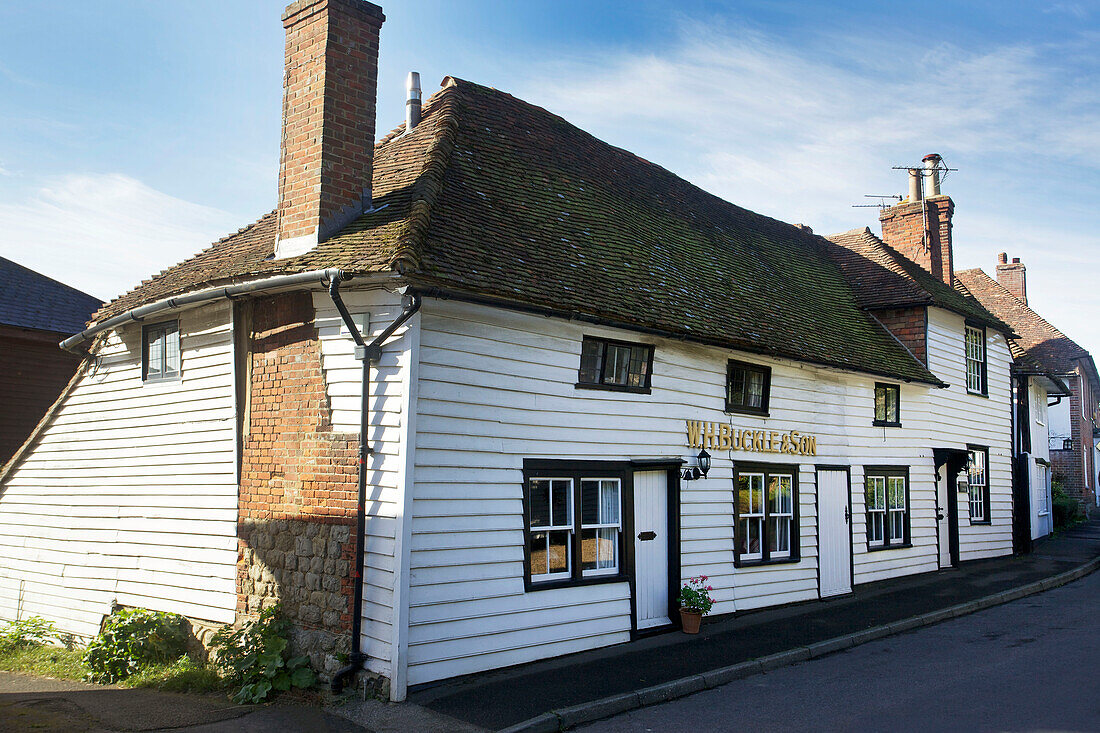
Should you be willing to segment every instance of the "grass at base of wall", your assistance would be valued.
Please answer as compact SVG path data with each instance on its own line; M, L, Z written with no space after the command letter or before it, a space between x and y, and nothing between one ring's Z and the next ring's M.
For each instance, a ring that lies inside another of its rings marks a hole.
M121 685L132 688L148 688L168 692L191 693L202 693L227 690L228 686L215 669L209 664L196 661L190 657L185 656L173 663L153 665L122 681Z
M123 687L153 689L166 692L203 693L228 690L228 686L211 665L196 661L190 657L183 657L175 662L150 666L120 683ZM0 671L11 672L61 679L81 681L88 672L81 659L84 650L40 645L0 649Z
M82 650L40 645L0 649L0 671L13 672L70 680L81 680L88 670L81 663Z

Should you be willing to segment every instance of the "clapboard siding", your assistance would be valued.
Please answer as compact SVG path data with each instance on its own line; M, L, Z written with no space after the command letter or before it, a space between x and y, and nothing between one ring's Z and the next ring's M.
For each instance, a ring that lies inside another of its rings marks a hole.
M364 540L364 600L361 612L364 636L361 651L368 656L367 667L380 674L391 675L395 570L395 539L404 487L404 429L408 418L403 412L402 377L411 364L406 325L387 341L380 360L372 365L370 389L369 440L373 451L367 472L366 533ZM322 362L334 431L359 434L362 388L362 363L354 357L354 342L327 293L319 292L314 295L317 331L321 344ZM345 290L341 295L357 323L368 331L368 341L376 336L401 313L401 298L385 290Z
M927 419L929 387L902 386L913 428L873 428L873 378L836 371L472 305L428 300L422 312L418 389L409 622L409 684L414 684L625 641L631 626L628 584L618 583L525 593L523 579L522 463L525 458L620 459L677 456L693 462L697 449L686 448L685 419L728 421L738 428L797 430L818 436L818 455L814 458L738 453L736 459L784 463L799 461L800 563L734 570L732 469L728 454L716 454L709 478L681 485L681 575L709 575L719 614L818 597L815 464L853 465L853 502L862 501L862 465L887 463L912 466L914 508L929 515L915 520L913 549L867 554L864 535L855 532L856 580L936 569L934 502L930 444L914 429ZM656 344L651 395L576 389L581 337L588 334ZM726 363L731 356L773 367L771 417L728 416L723 412Z
M959 494L959 558L964 561L1010 554L1012 550L1012 387L1010 374L1012 362L1007 339L1000 332L989 329L986 334L988 396L968 394L966 388L966 366L964 338L966 319L943 308L928 308L928 367L950 387L933 392L928 434L936 437L937 446L965 449L968 444L989 447L989 468L990 524L970 524L966 494Z
M974 444L989 447L990 525L970 524L964 495L959 494L960 524L959 530L960 559L964 561L1009 554L1012 550L1011 406L1010 354L1006 337L993 329L986 332L988 396L969 395L966 389L964 345L964 317L939 308L929 308L928 329L928 348L929 368L950 387L931 393L928 434L936 438L937 446L959 448Z
M222 303L180 313L181 379L177 382L144 385L141 380L141 326L132 324L110 334L92 368L86 370L35 445L0 488L0 552L6 559L0 574L0 618L40 615L55 621L59 629L81 636L93 635L114 603L171 611L215 622L232 622L235 608L236 512L237 505L232 333L230 305Z

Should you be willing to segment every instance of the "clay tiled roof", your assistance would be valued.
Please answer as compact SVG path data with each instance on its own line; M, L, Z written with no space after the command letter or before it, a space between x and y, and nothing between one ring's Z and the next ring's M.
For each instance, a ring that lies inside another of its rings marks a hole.
M68 334L81 330L89 317L102 303L99 299L18 264L0 256L0 324L29 329Z
M946 309L1006 333L1011 333L1013 328L968 294L948 286L939 279L886 244L865 227L839 234L829 235L826 239L840 246L833 254L852 283L858 300L862 306L871 310L878 309L931 305Z
M1030 371L1048 372L1057 375L1073 374L1079 360L1089 358L1089 353L1030 308L981 269L976 268L957 272L956 277L969 293L1000 318L1011 325L1020 338L1010 343L1014 358Z
M272 274L336 267L355 273L397 271L430 294L476 298L563 313L693 340L831 366L937 384L938 380L865 311L829 252L837 247L808 232L735 206L626 151L610 146L550 113L497 90L450 78L425 105L422 123L409 134L390 133L376 149L373 189L375 209L308 253L291 259L273 261L273 214L161 274L104 308L99 319L191 288Z

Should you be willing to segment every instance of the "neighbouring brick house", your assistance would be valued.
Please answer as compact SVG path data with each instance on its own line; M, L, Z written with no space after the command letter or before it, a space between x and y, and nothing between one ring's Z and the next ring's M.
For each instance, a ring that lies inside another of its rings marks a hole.
M1098 427L1097 410L1100 403L1100 382L1095 363L1090 353L1028 307L1025 265L1016 257L1010 263L1006 253L1001 253L996 269L996 284L981 270L966 271L964 282L980 301L1021 330L1020 346L1030 358L1068 385L1070 394L1049 408L1049 455L1055 476L1060 479L1068 495L1077 499L1087 508L1095 506L1097 501L1097 469L1095 454L1095 432Z
M96 298L0 256L0 407L0 465L5 464L22 444L74 374L80 362L80 357L61 350L57 345L61 339L82 328L102 303Z
M1095 371L1089 354L1028 306L1025 266L1016 259L1009 263L1006 253L999 256L995 280L979 268L958 272L960 283L989 310L1013 326L1021 338L1012 342L1015 384L1017 473L1019 512L1031 516L1031 540L1053 532L1052 481L1057 475L1066 486L1068 476L1076 476L1076 490L1069 490L1070 494L1081 498L1081 489L1087 479L1082 467L1091 449L1091 442L1087 443L1087 451L1079 448L1075 465L1065 459L1075 452L1064 448L1062 434L1069 434L1069 411L1063 406L1071 404L1073 393L1080 390L1080 375Z
M803 229L742 209L507 93L449 76L420 109L418 88L406 103L407 120L372 147L380 8L361 0L299 0L288 7L283 141L277 210L105 305L65 347L87 351L80 373L0 479L0 539L10 563L0 574L0 618L37 612L71 633L91 635L114 605L168 609L209 624L238 622L279 600L295 625L293 643L336 683L363 668L397 701L414 685L617 643L677 626L676 592L684 576L710 575L719 615L849 593L854 586L1012 552L1010 327L951 285L949 223L940 223L938 263L908 260L866 231L831 242ZM899 231L917 227L918 200L899 212ZM82 470L70 471L60 455L78 456Z

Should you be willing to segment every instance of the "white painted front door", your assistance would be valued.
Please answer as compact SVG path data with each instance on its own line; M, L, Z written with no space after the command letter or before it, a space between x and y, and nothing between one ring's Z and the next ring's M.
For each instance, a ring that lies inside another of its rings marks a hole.
M939 568L951 567L950 538L950 527L948 507L948 482L945 477L936 480L937 492L937 519L939 554ZM942 467L941 472L946 472L946 467Z
M669 551L667 473L662 470L638 472L634 473L634 509L635 591L636 625L639 630L669 624Z
M817 471L818 511L818 529L820 549L820 596L825 597L849 593L852 588L851 544L849 498L849 473L844 470L823 470Z

